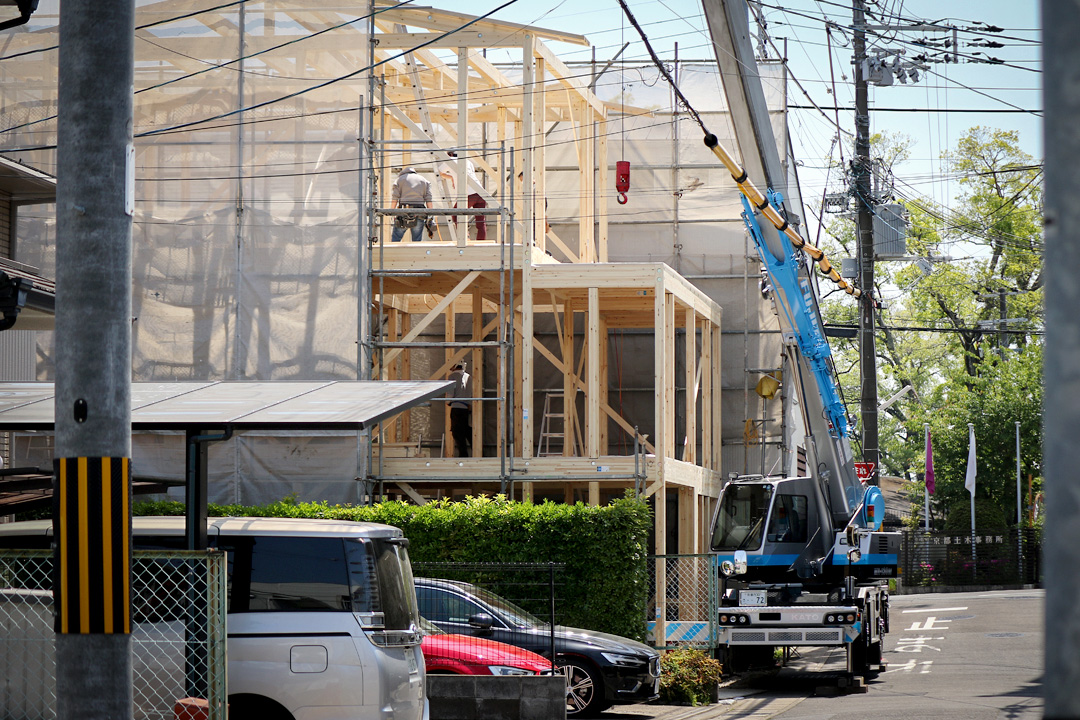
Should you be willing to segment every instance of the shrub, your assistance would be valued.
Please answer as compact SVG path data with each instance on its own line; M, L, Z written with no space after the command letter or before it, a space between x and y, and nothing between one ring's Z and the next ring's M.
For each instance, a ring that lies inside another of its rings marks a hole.
M537 505L510 501L501 497L469 497L463 502L437 501L421 506L389 501L371 506L334 505L299 502L293 497L262 507L209 504L210 516L242 516L320 518L383 523L401 528L410 542L409 551L413 563L449 562L556 563L564 565L559 592L559 623L643 640L649 587L648 567L649 533L653 526L650 509L644 502L629 496L602 507L548 503ZM177 502L137 503L132 510L138 515L184 515L184 504Z
M661 659L661 673L660 700L664 702L685 703L692 705L708 704L715 701L715 693L721 677L721 664L701 651L694 649L679 649L664 654Z

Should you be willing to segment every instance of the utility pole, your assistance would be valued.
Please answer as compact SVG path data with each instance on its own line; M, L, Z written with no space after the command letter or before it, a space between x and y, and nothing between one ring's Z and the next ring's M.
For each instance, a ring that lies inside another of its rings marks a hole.
M131 240L134 187L133 112L134 0L64 0L60 18L57 166L56 351L54 497L54 586L57 716L61 720L119 720L133 716L130 595L131 315Z
M1075 309L1080 301L1080 279L1075 270L1080 264L1080 173L1080 135L1076 130L1076 118L1080 110L1080 89L1067 69L1080 66L1080 45L1076 40L1080 25L1074 6L1061 0L1041 0L1041 15L1044 20L1041 66L1059 71L1045 73L1043 90L1044 132L1047 151L1045 159L1045 253L1046 341L1044 353L1044 384L1053 390L1044 396L1044 466L1046 495L1054 500L1047 504L1043 553L1045 571L1044 716L1047 720L1080 719L1080 659L1076 639L1080 637L1080 575L1076 570L1080 563L1080 479L1075 472L1080 463L1080 443L1076 443L1076 429L1080 424L1080 377L1076 360L1080 347L1080 315Z
M876 353L874 333L874 244L872 202L870 174L870 151L868 85L863 62L866 58L864 0L853 0L853 38L855 93L855 120L856 134L853 167L857 214L857 231L859 254L859 286L863 292L859 307L860 399L862 427L862 450L864 462L873 463L873 472L868 480L869 484L878 484L879 468L878 394L876 372Z

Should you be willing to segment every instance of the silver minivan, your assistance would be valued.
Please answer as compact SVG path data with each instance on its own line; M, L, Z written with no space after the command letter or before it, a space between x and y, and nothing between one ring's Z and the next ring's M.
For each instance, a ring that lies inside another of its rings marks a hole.
M428 711L418 614L406 541L400 529L381 524L309 519L247 518L209 518L208 545L227 552L229 600L227 623L229 717L265 720L427 720ZM183 549L185 525L183 517L137 517L132 520L134 549ZM52 521L0 524L0 548L47 548L51 539Z

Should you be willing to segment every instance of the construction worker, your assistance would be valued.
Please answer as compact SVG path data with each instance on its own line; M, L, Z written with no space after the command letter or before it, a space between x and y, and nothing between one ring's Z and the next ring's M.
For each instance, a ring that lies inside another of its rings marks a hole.
M463 399L470 397L469 385L470 375L466 372L464 363L457 363L452 369L448 378L456 383L450 393L452 400L450 404L450 429L454 444L457 457L468 457L470 453L471 427L470 420L471 412L469 403Z
M453 151L447 151L450 161L440 164L438 170L440 176L449 180L451 197L457 198L457 153ZM472 191L473 185L469 184L465 187L468 193L467 203L469 208L487 208L486 200L477 192ZM477 228L476 239L479 243L485 241L487 228L486 217L478 214L474 219ZM480 186L474 163L466 158L466 169L467 179ZM452 219L456 227L457 219L455 215ZM453 207L457 207L456 201Z
M392 188L393 208L412 208L423 209L432 207L431 181L419 174L413 167L406 167L401 171ZM426 213L396 215L391 238L392 243L401 241L406 229L411 228L413 242L421 241L425 230L427 217Z

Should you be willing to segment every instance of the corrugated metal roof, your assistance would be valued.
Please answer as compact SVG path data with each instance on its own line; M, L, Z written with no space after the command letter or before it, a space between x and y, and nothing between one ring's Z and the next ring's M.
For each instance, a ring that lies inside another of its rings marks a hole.
M255 429L296 430L362 429L449 391L453 381L274 382L217 382L132 383L132 429L183 430L230 426L235 430ZM54 383L0 383L0 430L51 430L54 423Z

